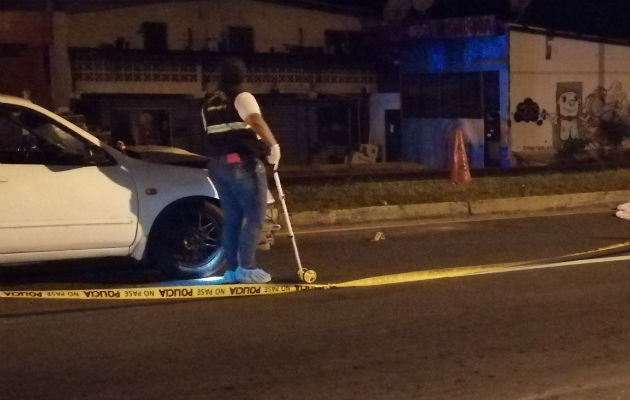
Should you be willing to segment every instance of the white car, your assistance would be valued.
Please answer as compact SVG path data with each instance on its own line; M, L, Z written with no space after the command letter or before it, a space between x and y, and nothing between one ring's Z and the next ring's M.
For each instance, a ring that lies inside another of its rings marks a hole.
M121 256L128 256L149 262L171 276L186 278L208 276L219 270L223 260L220 239L222 220L217 193L205 169L152 163L132 158L105 144L84 130L59 116L24 99L0 95L0 265L51 260Z

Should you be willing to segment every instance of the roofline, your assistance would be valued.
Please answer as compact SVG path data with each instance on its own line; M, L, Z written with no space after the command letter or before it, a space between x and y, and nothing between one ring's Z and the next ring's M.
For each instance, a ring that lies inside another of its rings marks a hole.
M116 9L149 5L163 3L177 3L198 2L199 0L125 0L99 1L91 3L68 3L63 0L56 4L55 8L63 10L69 13L95 12ZM285 6L322 11L327 12L379 18L380 12L370 7L366 7L347 5L337 5L333 3L324 2L320 0L251 0L258 2L273 3ZM200 0L204 1L210 0Z
M353 15L356 16L380 18L382 12L371 7L366 7L347 5L340 5L328 2L323 2L319 0L253 0L255 1L280 4L287 6L316 10L327 12Z
M608 37L591 34L586 34L575 32L544 27L540 26L524 24L507 21L503 23L511 30L529 33L541 34L556 37L588 41L611 44L630 46L630 39L626 38Z

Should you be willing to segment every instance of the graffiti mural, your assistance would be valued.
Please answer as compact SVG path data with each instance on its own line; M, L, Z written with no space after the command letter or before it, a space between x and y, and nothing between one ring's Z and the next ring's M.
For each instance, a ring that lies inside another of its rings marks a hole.
M542 125L543 121L546 117L546 111L543 109L541 112L539 105L530 98L528 97L518 104L514 116L514 120L517 122L534 122L538 125Z
M583 82L556 82L555 112L548 112L540 107L538 103L528 97L518 104L513 116L515 122L531 122L541 125L548 118L552 126L552 145L557 153L558 159L575 159L578 154L591 157L595 155L600 158L621 145L626 147L630 145L630 102L625 88L619 80L614 80L608 87L602 86L594 87L583 99Z
M601 86L596 87L585 99L583 108L581 114L581 119L588 135L587 139L591 148L596 148L608 145L618 146L621 142L630 132L630 106L627 95L624 91L622 83L614 80L608 89Z
M585 126L588 131L591 138L595 136L600 120L600 116L605 108L607 91L603 86L598 86L586 97L584 106L582 112L582 119L584 122Z
M583 133L584 129L580 117L582 106L582 82L558 82L556 86L556 112L552 120L554 128L553 141L554 147L558 150L567 150L567 148L583 147Z

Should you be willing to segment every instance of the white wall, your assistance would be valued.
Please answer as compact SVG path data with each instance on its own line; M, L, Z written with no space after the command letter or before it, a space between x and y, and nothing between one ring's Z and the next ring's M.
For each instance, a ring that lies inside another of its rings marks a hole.
M95 12L76 13L68 15L69 29L69 47L96 47L102 43L113 43L120 35L130 42L130 48L143 49L143 39L140 29L142 22L166 22L168 26L168 42L169 50L184 50L187 44L188 28L192 30L192 50L201 50L207 38L221 39L222 33L227 26L251 26L254 31L254 44L256 52L267 52L273 47L278 52L284 50L284 44L300 45L299 29L302 29L302 46L324 46L324 30L361 30L361 25L358 17L292 7L252 0L208 0L174 3L163 3L114 9Z
M581 106L589 94L600 85L609 91L614 82L620 82L627 99L630 88L630 47L583 40L555 37L550 40L543 34L510 31L510 113L511 119L510 138L510 151L515 152L521 151L553 149L554 137L557 133L552 121L557 112L556 97L557 83L574 82L582 84ZM514 115L517 105L528 97L551 114L541 125L531 122L514 122ZM546 57L548 44L550 48L550 58Z
M369 133L370 143L380 146L381 150L384 155L384 160L386 160L386 146L385 123L385 110L400 110L401 106L400 97L400 93L374 93L370 95L370 124Z

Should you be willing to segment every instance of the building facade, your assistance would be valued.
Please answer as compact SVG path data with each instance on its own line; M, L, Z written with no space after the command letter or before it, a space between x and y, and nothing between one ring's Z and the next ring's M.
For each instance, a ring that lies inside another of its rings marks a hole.
M590 153L601 151L604 146L616 144L627 135L630 110L628 95L630 88L630 49L627 43L609 42L597 37L586 38L568 34L560 35L543 30L535 30L513 25L509 33L510 59L509 99L511 123L509 133L509 145L515 163L543 163L553 161L555 155L570 157L574 152L586 156Z
M492 15L441 19L424 17L384 23L375 19L332 9L304 8L270 0L201 0L181 1L122 2L124 7L66 9L61 12L0 12L0 55L5 73L0 74L2 92L31 96L34 101L53 108L67 108L84 115L91 130L130 144L139 143L140 131L151 130L157 143L198 151L202 148L200 105L205 92L216 87L216 69L222 58L235 55L244 59L249 69L247 88L259 99L266 119L283 145L283 164L342 163L365 142L380 148L378 161L419 163L431 169L449 169L451 162L454 130L464 129L469 162L472 168L504 167L552 163L565 156L588 155L611 145L625 144L629 128L630 52L629 42L512 24Z
M423 21L388 33L400 51L400 98L401 122L400 135L393 140L399 143L403 160L417 162L434 169L446 169L451 165L454 131L464 129L469 161L472 168L503 167L532 164L548 164L581 153L584 157L614 143L607 131L615 130L617 136L627 136L629 129L628 93L630 80L630 49L627 42L580 36L566 32L556 32L501 22L492 16ZM380 140L387 141L388 135L381 133Z
M34 11L0 11L0 88L2 93L31 98L32 100L49 107L53 105L52 90L53 81L50 76L50 51L52 44L53 21L50 13Z
M258 97L266 119L283 145L284 162L290 164L342 162L352 147L358 147L367 128L361 125L369 93L375 90L375 77L372 68L357 57L359 51L357 38L362 26L359 17L251 0L216 0L154 4L91 12L67 14L68 40L72 69L73 97L84 114L93 113L87 120L98 120L110 131L113 139L136 143L137 120L149 113L160 143L199 151L201 144L199 111L201 98L216 85L216 68L224 56L237 55L246 61L249 71L246 88Z
M41 91L50 95L42 104L57 109L69 108L85 116L88 125L96 134L139 145L142 130L151 129L156 143L198 151L202 148L200 106L206 91L213 90L217 82L216 68L226 56L242 57L250 69L246 88L258 97L265 117L283 145L283 162L293 164L343 162L346 156L369 137L369 94L376 91L376 77L373 66L362 56L360 34L366 23L376 23L368 18L348 13L285 5L280 2L249 0L207 0L203 1L156 2L122 7L69 9L55 12L41 12L48 23L41 37L50 38L50 42L41 44L51 69L41 74L51 86ZM34 81L25 78L21 83L27 91ZM21 90L10 90L11 94L21 95Z

